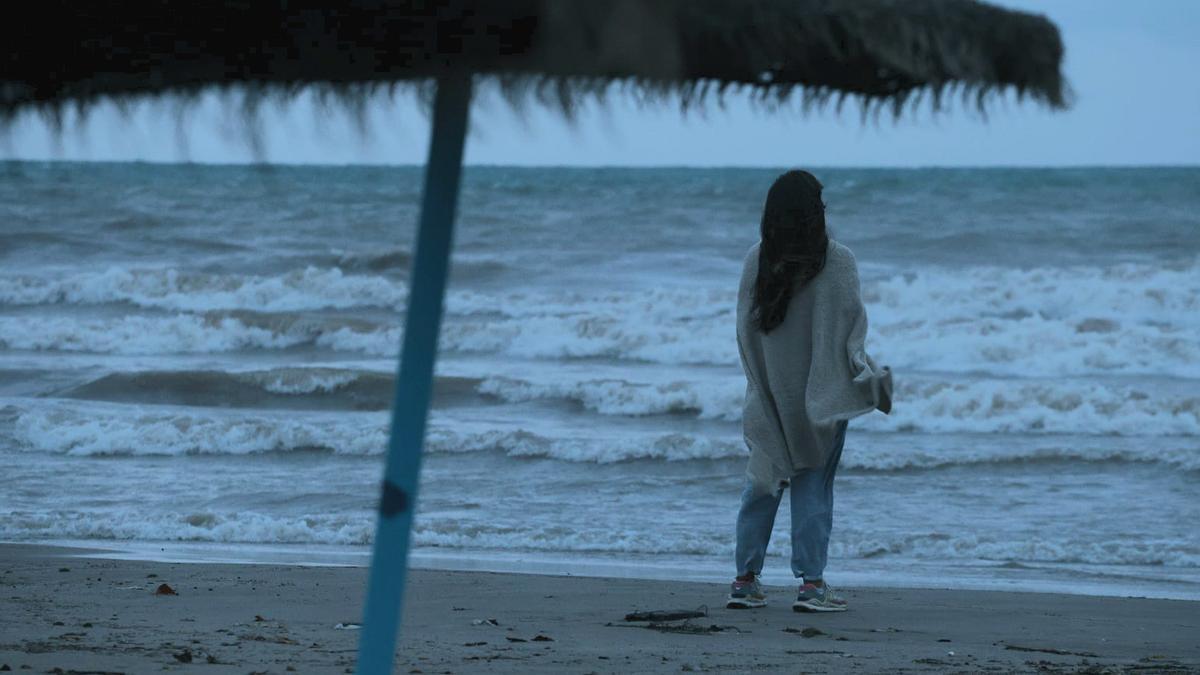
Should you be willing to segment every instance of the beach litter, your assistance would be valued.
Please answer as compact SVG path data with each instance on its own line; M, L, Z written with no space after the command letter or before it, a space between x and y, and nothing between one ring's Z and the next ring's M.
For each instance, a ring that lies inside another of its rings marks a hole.
M1000 644L1007 650L1015 651L1043 653L1058 655L1074 656L1098 658L1098 654L1087 652L1079 652L1050 648L1031 647L1009 644L1001 642Z
M535 642L551 642L555 640L543 634L537 634L534 638L528 639L512 636L506 636L507 641L516 643ZM487 643L479 643L483 645Z
M472 625L478 626L482 625L499 626L499 624L497 620L493 618L486 619L476 619L472 621Z
M625 614L624 621L629 622L647 622L643 625L629 625L615 624L611 622L604 624L609 627L643 628L668 633L695 634L709 634L730 631L742 632L737 626L701 625L692 624L690 619L708 617L708 607L703 605L695 610L657 610ZM679 621L683 623L673 623Z
M706 626L696 625L686 621L681 624L674 624L652 623L643 627L660 632L699 635L729 632L742 632L740 628L730 625L718 625L714 624Z
M156 589L154 593L156 595L178 595L178 593L171 587L168 584L164 583L159 585Z
M270 636L251 634L244 634L238 637L242 640L289 645L299 645L297 641L289 637L280 635ZM237 646L235 643L229 646Z
M659 622L680 620L705 617L708 615L706 606L703 606L696 610L660 610L641 612L635 612L625 615L624 620L630 622L642 621Z
M179 653L173 655L176 660L182 663L191 663L193 660L193 654L189 649L185 648Z
M334 628L336 630L357 630L361 629L361 624L352 622L342 622L335 625Z
M798 634L805 638L811 638L813 637L828 634L823 631L814 627L794 628L796 627L784 627L783 632Z

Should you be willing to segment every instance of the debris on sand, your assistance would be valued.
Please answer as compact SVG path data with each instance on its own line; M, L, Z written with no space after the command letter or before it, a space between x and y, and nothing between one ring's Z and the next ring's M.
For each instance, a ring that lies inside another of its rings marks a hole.
M628 613L623 620L627 622L648 622L644 625L636 626L615 624L610 622L604 625L611 627L643 628L666 633L699 634L708 634L729 631L742 632L738 627L711 625L705 626L692 624L690 619L708 617L708 607L703 605L694 610L658 610ZM682 623L671 623L677 621L682 621Z
M191 663L193 660L193 654L190 649L185 648L179 653L173 654L174 658L178 661L182 663Z
M1001 643L1006 650L1026 652L1046 653L1055 655L1074 656L1098 658L1098 654L1087 652L1077 652L1052 648L1031 647Z
M159 585L156 589L154 593L156 595L178 595L178 593L171 587L168 584L164 583Z
M660 610L641 612L635 612L625 615L624 620L632 622L637 621L663 622L705 617L707 616L707 608L693 610Z
M798 634L805 638L810 638L822 635L828 634L818 628L812 627L797 628L793 627L785 627L782 632Z
M635 625L615 624L611 622L605 624L606 627L635 628L642 628L667 633L702 635L732 631L741 633L741 629L735 626L710 625L706 626L693 624L688 620L681 623L652 622L642 625Z
M274 635L274 636L250 634L239 635L240 639L259 642L292 645L300 644L296 640L282 635Z
M334 627L335 630L357 630L361 629L361 624L352 622L339 622Z

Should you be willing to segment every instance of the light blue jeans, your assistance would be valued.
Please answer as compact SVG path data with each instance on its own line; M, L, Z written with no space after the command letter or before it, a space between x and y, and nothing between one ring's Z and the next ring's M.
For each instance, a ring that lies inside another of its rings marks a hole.
M790 479L792 570L797 579L817 580L822 578L826 566L833 511L833 483L844 445L847 423L841 421L828 462L822 467L803 470ZM753 572L756 576L761 574L768 545L785 485L781 485L772 493L755 492L748 481L742 497L736 528L736 566L739 577Z

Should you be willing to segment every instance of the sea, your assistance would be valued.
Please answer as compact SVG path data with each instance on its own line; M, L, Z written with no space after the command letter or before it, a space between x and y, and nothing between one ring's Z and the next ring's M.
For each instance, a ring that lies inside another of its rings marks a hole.
M120 555L168 560L363 565L369 562L423 176L421 167L156 165L139 163L0 162L0 541L82 545ZM856 253L870 325L867 349L895 373L895 410L853 420L837 480L829 582L856 587L948 587L1200 599L1200 167L1028 169L812 169L824 183L830 233ZM465 172L413 540L413 566L726 582L733 574L734 524L747 456L739 425L745 384L735 344L735 294L744 253L755 243L765 193L782 168L528 168L471 166ZM780 512L765 574L768 583L790 584L787 508Z

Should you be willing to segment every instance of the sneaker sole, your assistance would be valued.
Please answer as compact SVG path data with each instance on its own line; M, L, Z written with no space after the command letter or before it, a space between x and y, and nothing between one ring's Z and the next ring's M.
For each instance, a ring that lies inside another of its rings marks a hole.
M792 605L793 611L802 613L843 612L849 610L846 605L836 606L838 605L814 605L801 602L797 602Z
M753 609L765 607L767 604L765 600L754 600L729 598L726 605L726 609Z

